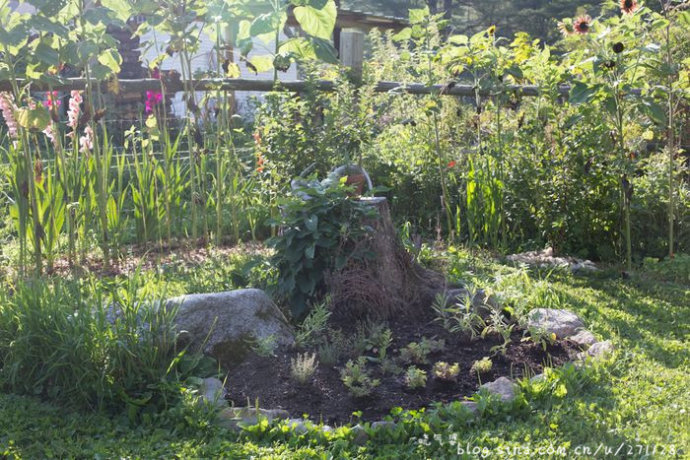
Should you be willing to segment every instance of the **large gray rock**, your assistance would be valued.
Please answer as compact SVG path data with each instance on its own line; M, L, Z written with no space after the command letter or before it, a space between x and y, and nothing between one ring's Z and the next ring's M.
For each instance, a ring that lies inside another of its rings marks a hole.
M177 305L176 328L189 344L192 350L199 350L219 360L222 365L229 367L239 364L251 350L251 343L258 341L274 341L277 347L288 347L294 345L294 335L287 320L275 304L263 291L256 289L245 289L227 292L187 295L170 299L166 302L169 308Z
M516 385L509 378L505 377L501 377L496 380L482 385L479 387L485 389L489 392L498 395L503 402L509 402L515 398L515 389Z
M537 308L529 312L527 326L531 328L539 329L549 333L554 333L560 339L570 337L578 333L579 330L584 328L584 323L578 316L571 312L566 310Z

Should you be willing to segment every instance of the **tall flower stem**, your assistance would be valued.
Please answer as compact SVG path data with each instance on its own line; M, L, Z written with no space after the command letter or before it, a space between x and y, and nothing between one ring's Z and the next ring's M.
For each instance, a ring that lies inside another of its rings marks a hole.
M674 75L669 73L667 80L668 102L667 133L668 167L669 190L668 217L668 242L669 258L674 258L674 232L675 210L675 133L674 128L675 101L673 87L674 79ZM665 30L666 52L666 63L669 70L673 65L673 57L672 53L670 29L671 25L669 21ZM663 5L666 12L668 5Z

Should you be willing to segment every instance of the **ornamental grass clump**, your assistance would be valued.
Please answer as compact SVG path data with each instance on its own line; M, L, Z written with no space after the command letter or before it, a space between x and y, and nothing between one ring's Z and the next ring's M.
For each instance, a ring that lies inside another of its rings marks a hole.
M36 395L54 403L86 410L105 410L115 413L126 411L132 419L146 411L155 412L168 409L182 401L186 387L194 387L195 378L205 378L217 372L217 365L208 358L177 349L174 324L175 308L161 308L162 303L153 299L143 299L135 295L140 285L137 275L129 285L110 296L105 295L108 286L94 280L80 285L69 281L35 281L17 285L13 294L0 291L0 390L19 394Z

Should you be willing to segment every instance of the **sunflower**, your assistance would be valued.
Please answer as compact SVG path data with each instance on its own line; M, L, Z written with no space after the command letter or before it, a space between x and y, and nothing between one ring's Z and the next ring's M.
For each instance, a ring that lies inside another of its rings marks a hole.
M585 34L589 32L591 27L592 18L588 15L584 15L577 18L574 23L573 27L576 32L580 34Z
M572 21L568 19L563 20L565 21L559 22L558 22L557 26L559 30L563 37L566 37L574 34L575 32Z
M620 0L620 7L623 13L628 14L632 14L638 7L638 2L635 0Z

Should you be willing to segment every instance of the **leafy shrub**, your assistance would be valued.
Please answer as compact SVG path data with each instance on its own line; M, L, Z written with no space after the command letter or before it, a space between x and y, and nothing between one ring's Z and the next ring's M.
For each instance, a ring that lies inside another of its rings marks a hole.
M370 396L376 387L380 385L380 380L371 377L370 373L366 369L367 362L365 357L359 357L355 363L351 360L346 363L346 367L341 372L341 379L348 390L354 397L359 398Z
M348 195L349 189L340 183L327 187L313 182L311 185L299 188L285 201L280 222L281 234L268 242L276 251L272 261L279 271L279 276L276 289L278 296L287 301L295 318L303 318L308 312L309 301L316 301L323 293L326 274L344 267L351 258L360 259L371 256L359 243L374 230L366 224L367 218L375 217L376 209Z
M678 254L672 259L668 259L661 261L651 258L645 258L643 266L646 274L654 278L666 281L671 281L681 283L690 283L690 255L684 254Z

